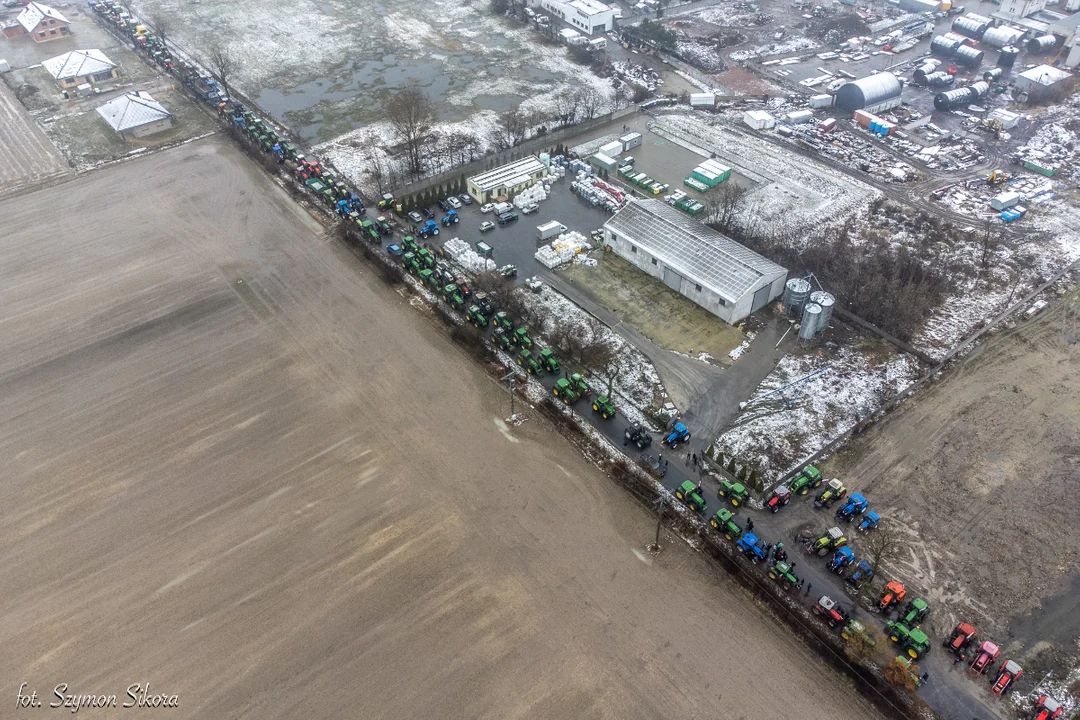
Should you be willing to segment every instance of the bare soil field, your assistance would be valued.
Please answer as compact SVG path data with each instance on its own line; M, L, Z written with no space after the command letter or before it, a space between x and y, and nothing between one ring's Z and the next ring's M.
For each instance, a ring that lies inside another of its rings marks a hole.
M66 174L69 170L62 158L48 138L35 123L6 84L0 82L0 171L0 198L13 193L30 185Z
M510 433L502 424L507 395L399 296L384 286L230 145L212 138L108 168L0 205L11 231L0 240L0 327L7 349L0 361L0 454L7 470L0 491L0 585L6 589L0 624L0 687L36 691L47 707L59 682L71 693L114 693L121 704L133 682L179 697L179 711L129 711L132 717L596 718L785 717L795 696L804 717L863 718L875 715L851 688L701 559L672 538L660 558L644 562L635 552L651 539L654 519L534 418ZM51 717L57 712L22 710L4 716ZM81 208L77 224L55 208Z
M935 620L945 632L960 615L990 631L1004 632L1015 618L1036 609L1052 610L1060 593L1075 600L1074 580L1078 565L1080 500L1074 488L1080 477L1080 404L1075 393L1080 370L1078 295L1076 289L1034 318L988 338L936 384L902 405L898 411L851 444L824 470L865 493L881 514L898 520L909 532L910 548L895 565L899 575L951 612ZM1028 647L1041 640L1066 642L1069 651L1080 627L1071 611L1052 628L1018 627L1014 641ZM1023 636L1049 629L1058 636Z

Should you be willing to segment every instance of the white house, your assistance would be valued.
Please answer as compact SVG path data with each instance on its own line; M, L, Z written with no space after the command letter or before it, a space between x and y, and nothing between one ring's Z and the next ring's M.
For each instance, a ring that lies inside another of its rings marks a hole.
M787 276L787 270L720 233L709 228L661 200L632 200L604 225L604 242L618 255L728 323L737 323L782 294Z
M614 29L615 19L620 16L621 11L597 0L542 0L541 7L546 11L562 20L587 35L607 32Z
M116 132L125 140L144 137L148 135L166 130L172 127L171 114L148 93L140 91L126 93L98 107L97 111Z
M61 88L72 88L87 83L100 83L117 77L117 66L99 50L95 49L72 51L49 59L42 62L42 66L54 77Z
M15 22L5 26L2 33L7 37L17 37L23 35L30 35L35 42L43 42L64 37L70 35L69 22L65 16L50 6L35 2L30 2L23 9L16 18Z

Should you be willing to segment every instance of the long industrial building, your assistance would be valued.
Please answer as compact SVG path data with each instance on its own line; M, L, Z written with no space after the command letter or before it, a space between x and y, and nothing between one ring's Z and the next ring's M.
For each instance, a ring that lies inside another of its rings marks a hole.
M604 241L615 253L728 323L735 324L782 294L787 275L787 270L720 233L705 226L660 200L632 200L604 225Z

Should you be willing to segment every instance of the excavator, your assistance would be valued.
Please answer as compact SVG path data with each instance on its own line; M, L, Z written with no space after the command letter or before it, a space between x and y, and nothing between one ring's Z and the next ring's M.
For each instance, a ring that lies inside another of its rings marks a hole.
M982 119L981 128L994 133L995 139L1000 139L1002 133L1004 129L1001 121L995 118Z
M986 181L988 185L995 185L1003 183L1007 181L1009 177L1005 172L999 169L994 169L988 176Z

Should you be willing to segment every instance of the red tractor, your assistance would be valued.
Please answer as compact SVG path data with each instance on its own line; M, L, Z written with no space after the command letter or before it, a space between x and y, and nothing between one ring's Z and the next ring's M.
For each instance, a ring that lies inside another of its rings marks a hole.
M1004 695L1015 681L1019 679L1023 672L1022 668L1015 661L1007 660L1002 663L997 676L992 686L991 692L996 695Z
M981 675L987 673L1001 652L997 645L989 641L983 641L979 647L975 658L970 666L970 670Z
M881 599L879 603L879 611L884 613L889 611L893 607L900 604L906 596L906 589L904 585L898 581L890 580L886 585Z
M776 487L766 502L766 508L775 514L780 508L788 504L791 498L792 494L789 488L785 485L781 485Z
M945 639L943 644L948 650L954 654L958 654L970 646L977 636L977 632L974 626L961 622L954 629L949 637Z
M811 611L823 618L828 624L830 628L833 628L844 625L850 617L848 611L827 595L822 595Z
M1060 703L1047 695L1042 695L1038 700L1035 706L1032 720L1056 720L1062 714L1062 707Z

